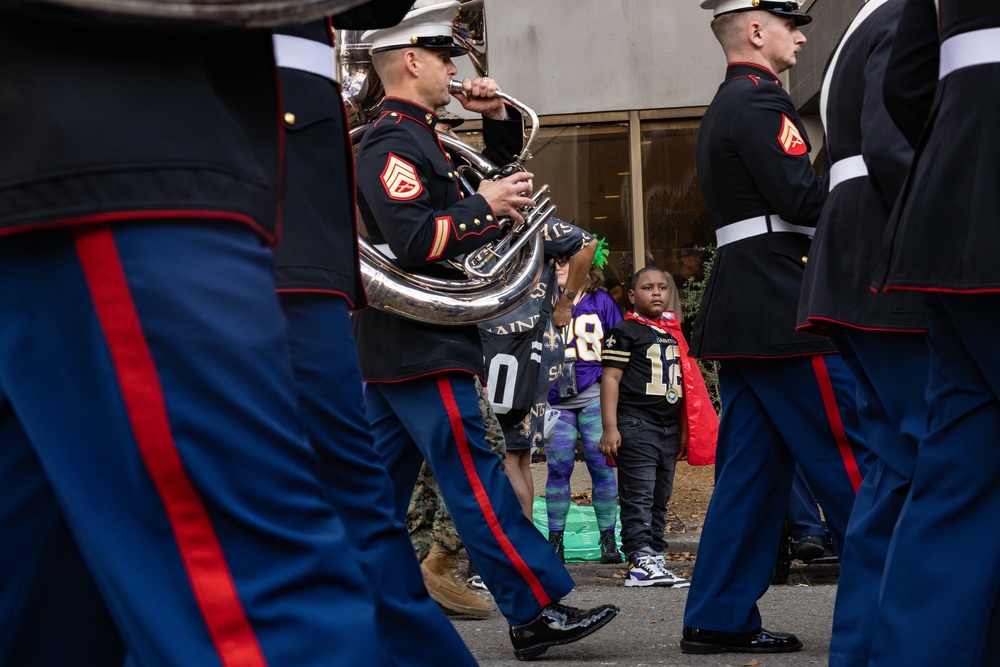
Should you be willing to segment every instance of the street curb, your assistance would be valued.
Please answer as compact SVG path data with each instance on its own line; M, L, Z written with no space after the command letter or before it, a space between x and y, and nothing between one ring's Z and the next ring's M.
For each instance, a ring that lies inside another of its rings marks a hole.
M677 552L697 552L700 540L700 533L691 533L669 534L666 535L667 543L666 553Z

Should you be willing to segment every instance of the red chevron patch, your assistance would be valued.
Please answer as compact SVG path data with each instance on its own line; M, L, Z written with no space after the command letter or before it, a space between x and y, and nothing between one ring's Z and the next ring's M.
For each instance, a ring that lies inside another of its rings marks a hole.
M389 197L396 200L412 200L421 194L423 188L414 166L396 155L390 153L389 158L381 175L381 179Z

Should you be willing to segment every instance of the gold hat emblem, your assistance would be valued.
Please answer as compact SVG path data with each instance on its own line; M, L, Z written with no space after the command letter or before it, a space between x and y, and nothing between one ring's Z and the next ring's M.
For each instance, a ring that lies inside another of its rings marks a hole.
M753 7L758 7L760 4L760 0L752 0L752 3L751 3Z
M418 38L414 36L410 38L410 43L413 44L417 44L418 40ZM754 0L756 1L758 0Z

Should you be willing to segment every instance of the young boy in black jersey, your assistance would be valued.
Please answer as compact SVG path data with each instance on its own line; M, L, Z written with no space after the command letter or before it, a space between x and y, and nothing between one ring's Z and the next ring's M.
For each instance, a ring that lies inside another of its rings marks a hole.
M601 399L603 431L599 449L617 462L622 532L622 551L627 555L628 567L625 586L662 586L678 588L688 587L691 582L675 575L666 568L663 554L666 507L671 494L676 463L679 455L686 450L688 435L686 420L680 418L684 392L678 340L672 332L669 320L673 313L664 310L669 297L669 282L663 270L647 266L634 275L628 295L634 309L605 336L602 363Z

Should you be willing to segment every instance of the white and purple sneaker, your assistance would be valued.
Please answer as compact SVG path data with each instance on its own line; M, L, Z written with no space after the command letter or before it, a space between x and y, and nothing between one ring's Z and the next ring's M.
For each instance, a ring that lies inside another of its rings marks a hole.
M682 588L689 587L691 582L675 575L665 567L665 558L661 555L655 555L640 553L632 553L629 557L627 562L628 568L624 584L627 587L647 587L652 586Z

